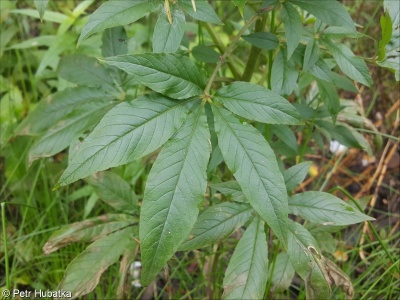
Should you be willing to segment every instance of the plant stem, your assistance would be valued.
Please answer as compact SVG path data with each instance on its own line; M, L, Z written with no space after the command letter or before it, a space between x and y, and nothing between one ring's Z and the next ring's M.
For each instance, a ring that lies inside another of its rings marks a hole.
M255 47L253 44L250 51L250 54L247 62L246 67L243 73L242 80L247 82L251 80L253 74L258 62L259 56L261 52L261 48ZM259 32L263 31L267 19L265 14L261 19L257 20L255 27L255 32Z
M230 44L225 50L224 54L222 55L220 60L216 66L210 78L207 83L206 87L204 90L204 97L203 101L208 101L206 100L210 98L210 93L211 87L220 69L229 55L230 55L235 48L240 38L244 33L251 25L254 22L259 18L259 14L257 14L248 20L235 37Z
M273 58L274 50L270 50L269 52L268 59L268 69L267 80L268 88L271 89L271 76L272 72ZM274 33L275 29L275 10L272 10L271 17L270 28L270 32L273 33Z
M223 43L214 29L209 23L203 23L203 25L207 30L216 46L220 52L220 53L224 53L225 51L225 49ZM235 79L237 79L241 77L240 73L235 64L228 62L228 65Z

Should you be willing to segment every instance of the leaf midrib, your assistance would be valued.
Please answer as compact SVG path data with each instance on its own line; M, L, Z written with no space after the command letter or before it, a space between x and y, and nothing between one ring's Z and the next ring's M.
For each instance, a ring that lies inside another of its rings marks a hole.
M195 122L194 122L192 131L186 148L185 151L184 157L183 157L181 166L178 173L178 177L176 182L179 182L180 178L181 177L183 168L187 160L187 156L194 136L196 131L198 122L202 113L203 108L201 105L198 109L198 111ZM164 233L167 222L170 216L169 212L171 208L173 200L175 199L176 189L177 191L177 184L173 190L173 194L171 198L172 199L168 207L167 212L167 216L166 220L162 224L162 229L161 233L160 238L164 236ZM153 270L155 259L152 259L151 262L149 270ZM158 240L156 249L155 253L158 253L158 251L160 244L160 240Z
M178 105L170 107L166 110L161 113L162 114L157 114L149 119L148 120L147 122L143 123L139 126L134 128L135 129L130 130L122 135L117 137L109 143L103 146L98 150L86 159L84 162L80 163L80 165L86 163L95 156L101 151L102 151L107 147L108 147L117 140L122 138L137 129L140 128L149 122L160 116L165 114L166 113L171 111L171 110L186 104L197 99L198 98L190 98L188 99L180 102ZM64 182L74 174L74 172L71 172L68 176L64 178L62 182L60 184ZM76 171L79 168L75 168Z

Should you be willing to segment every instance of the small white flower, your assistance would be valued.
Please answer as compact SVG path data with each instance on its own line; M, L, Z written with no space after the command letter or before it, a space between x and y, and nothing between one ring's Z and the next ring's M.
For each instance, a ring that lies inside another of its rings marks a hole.
M330 143L330 149L331 153L338 155L347 150L347 147L341 144L337 141L336 140L332 140Z

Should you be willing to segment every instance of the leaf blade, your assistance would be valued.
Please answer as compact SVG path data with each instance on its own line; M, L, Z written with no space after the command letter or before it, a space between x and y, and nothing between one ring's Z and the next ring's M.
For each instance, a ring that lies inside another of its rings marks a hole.
M348 76L352 79L361 83L371 88L372 82L371 76L367 66L363 59L354 55L352 51L344 45L340 43L335 43L327 39L322 39L324 45L330 50L336 61L341 70Z
M87 178L88 183L93 186L95 191L101 200L118 210L125 211L133 211L137 208L138 204L132 189L128 183L121 177L115 173L108 171L98 172Z
M132 227L116 232L96 241L90 245L69 264L67 268L63 279L58 287L61 290L71 291L73 298L77 298L90 292L96 287L99 282L100 277L103 273L111 264L115 263L124 252L126 248L133 247L137 243L132 239L133 233Z
M293 195L289 200L289 208L292 213L310 221L316 223L328 225L348 225L369 220L374 220L374 219L358 211L338 198L330 194L322 192L312 191L311 191Z
M277 37L271 33L267 32L257 32L247 35L243 35L242 38L249 43L259 48L266 50L272 50L277 48L279 44L279 41Z
M153 53L171 53L176 52L179 48L182 39L184 34L186 22L185 20L185 16L182 11L178 9L174 9L172 13L172 24L169 23L166 12L162 11L157 21L154 29L153 40Z
M354 23L351 17L343 5L341 5L338 1L324 0L315 1L311 0L290 0L288 1L298 6L307 11L315 16L323 22L330 25L345 27L352 30L352 31L356 31Z
M167 143L160 153L150 172L146 185L144 199L141 210L140 225L140 235L143 270L141 279L144 285L148 285L187 237L195 222L199 211L198 207L202 200L206 189L206 168L211 149L208 141L209 133L206 118L203 107L199 107L190 114L173 139Z
M287 227L286 222L288 209L287 206L287 195L282 174L280 172L274 153L266 141L256 129L249 125L243 125L230 113L224 109L213 106L216 130L220 148L226 163L234 175L241 187L243 192L252 206L268 224L280 240L285 247L287 243Z
M264 294L268 277L268 248L266 240L266 236L264 230L263 223L260 218L256 218L247 229L236 247L228 265L223 283L224 288L223 299L262 299Z
M235 82L227 86L220 88L214 96L218 100L227 108L236 114L251 120L272 124L281 124L298 125L303 123L300 115L297 111L288 101L278 94L272 91L258 85L245 82Z
M151 2L152 1L142 0L133 1L114 0L102 4L96 11L92 13L88 21L85 25L78 40L78 45L85 39L91 35L105 29L119 26L123 26L127 24L132 23L148 14L158 7Z
M187 251L205 247L231 235L234 231L245 223L250 217L253 209L249 205L237 203L232 203L227 202L219 204L207 208L201 213L191 231L188 240L181 244L179 248L180 251Z
M137 99L130 102L124 102L119 104L109 111L82 144L71 162L59 180L58 185L66 185L96 172L100 171L132 161L152 152L165 143L181 125L187 112L187 108L185 104L193 100L182 101L178 102L163 97L157 94L151 94L146 96L142 96Z
M284 24L285 28L285 32L287 43L287 59L289 59L299 44L302 36L302 22L300 16L295 8L289 3L283 1L282 8L282 20Z
M206 82L206 77L203 71L191 60L187 57L176 54L169 53L167 54L146 54L126 55L101 59L105 63L116 67L126 72L134 77L139 83L144 85L157 92L175 99L184 99L201 94Z

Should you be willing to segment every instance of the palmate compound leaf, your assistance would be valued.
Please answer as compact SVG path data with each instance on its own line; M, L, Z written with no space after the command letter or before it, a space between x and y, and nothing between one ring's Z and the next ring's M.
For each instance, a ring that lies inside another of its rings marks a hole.
M250 217L253 210L251 206L247 204L226 202L209 207L202 212L198 218L188 238L179 248L180 251L185 251L197 249L207 246L227 237L231 235L234 231L245 223Z
M263 221L257 216L247 229L237 245L228 265L223 283L224 288L223 299L262 299L264 294L268 277L268 247L264 230Z
M267 142L257 130L250 125L241 124L238 119L225 109L213 106L213 111L215 119L215 127L218 138L218 143L226 163L234 175L242 189L244 194L252 206L268 224L286 248L287 242L287 229L288 209L287 194L284 182L283 176L280 171L274 153Z
M140 219L140 230L141 252L143 269L141 281L143 285L148 285L177 250L180 245L188 236L197 218L199 211L199 206L203 199L207 184L206 175L206 169L211 150L211 146L209 141L210 135L203 106L199 106L188 116L185 122L174 137L165 145L156 160L151 170L146 184Z
M120 257L127 249L135 247L136 241L133 239L135 231L134 227L128 227L126 228L111 234L92 243L68 265L63 279L57 288L60 290L69 291L73 294L71 299L77 298L90 292L98 285L101 275L107 270L110 265L118 261Z
M143 0L128 1L124 0L112 0L104 3L95 11L91 14L89 19L82 30L81 34L78 41L78 45L86 38L91 35L105 29L120 26L124 26L137 20L143 17L147 14L155 10L159 6L155 1Z
M130 102L124 102L119 104L108 112L80 146L78 151L61 177L57 186L68 184L85 177L96 172L127 163L150 153L162 146L175 132L182 124L188 112L187 103L196 99L191 99L184 101L174 101L166 98L158 94L150 94L138 98Z
M138 83L142 84L159 93L175 99L184 99L201 94L206 83L207 79L203 70L197 66L195 62L185 56L169 53L153 53L149 54L144 54L126 55L104 58L100 59L105 63L116 67L124 71L133 76Z
M260 122L272 124L280 124L297 125L302 124L302 119L295 107L291 105L288 101L277 93L255 84L244 82L235 82L218 90L214 97L215 99L220 101L228 109L238 115L248 119Z
M327 225L348 225L374 219L364 214L359 211L333 195L327 193L315 191L310 191L294 195L289 200L289 208L292 214L298 215L307 220L315 223Z

